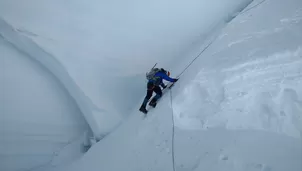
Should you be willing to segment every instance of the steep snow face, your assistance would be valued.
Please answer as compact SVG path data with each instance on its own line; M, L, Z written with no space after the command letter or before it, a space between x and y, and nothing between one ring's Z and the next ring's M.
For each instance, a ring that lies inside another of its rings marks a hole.
M196 171L221 171L225 170L236 171L301 171L302 167L301 115L302 59L301 47L302 43L301 11L302 5L300 0L270 0L262 1L255 1L232 21L217 35L209 36L210 45L201 55L183 74L172 90L165 94L156 108L145 117L140 113L136 111L115 131L97 144L77 162L68 167L58 169L62 171L103 170L113 171L118 170L159 170ZM187 55L188 60L175 66L180 73L185 66L208 45L202 42L198 48L198 42Z
M44 62L45 67L49 69L60 80L77 103L85 116L96 136L101 136L111 131L122 119L126 117L145 93L144 77L147 70L156 62L160 63L159 67L171 67L183 57L184 52L188 51L195 42L205 38L208 32L213 28L231 18L239 10L245 7L252 0L238 0L229 2L216 0L212 2L195 0L190 1L172 0L161 1L163 0L149 1L145 0L117 1L101 1L93 0L83 1L77 0L63 2L59 0L45 1L31 0L27 1L9 0L0 1L0 14L2 18L12 29L18 37L27 37L58 62L66 72L63 77L60 72L56 72L58 67L50 65L49 62ZM1 34L12 43L17 44L12 37L0 28ZM32 46L17 46L24 51L31 52ZM36 59L41 59L36 55ZM75 87L80 90L75 91Z
M0 152L0 171L9 171L39 169L43 169L46 164L60 165L65 164L77 158L82 155L84 151L81 147L85 131L90 132L89 128L77 105L57 79L42 66L23 53L19 51L0 36L0 66L1 70L0 75Z

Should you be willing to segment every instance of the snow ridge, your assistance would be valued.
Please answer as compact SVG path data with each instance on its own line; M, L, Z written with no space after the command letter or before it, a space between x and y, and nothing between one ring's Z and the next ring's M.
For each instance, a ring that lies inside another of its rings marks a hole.
M31 58L53 74L63 86L70 95L75 101L85 118L93 132L94 136L98 139L102 138L104 136L104 132L100 128L96 121L93 119L93 115L98 114L102 112L102 110L96 108L85 94L80 89L69 75L64 66L49 53L47 52L32 40L18 33L13 26L8 23L4 19L0 18L0 37L9 43L19 51L27 56Z

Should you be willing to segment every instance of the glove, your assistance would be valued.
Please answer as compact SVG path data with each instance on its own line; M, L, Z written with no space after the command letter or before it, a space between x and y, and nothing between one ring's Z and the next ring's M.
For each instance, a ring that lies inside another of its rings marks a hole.
M174 79L174 82L177 82L178 80L179 79Z

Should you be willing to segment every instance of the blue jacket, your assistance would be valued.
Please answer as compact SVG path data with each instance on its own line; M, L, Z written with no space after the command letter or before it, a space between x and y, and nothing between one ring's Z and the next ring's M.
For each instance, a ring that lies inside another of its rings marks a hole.
M163 72L159 72L155 74L156 77L160 77L161 79L161 83L162 81L162 79L172 82L175 82L175 79L172 78L167 75Z
M167 75L165 74L167 73L162 72L158 72L153 76L159 78L155 80L149 80L148 84L149 83L153 83L153 84L158 86L159 85L163 83L163 81L162 83L163 79L171 82L175 82L175 79L172 78Z

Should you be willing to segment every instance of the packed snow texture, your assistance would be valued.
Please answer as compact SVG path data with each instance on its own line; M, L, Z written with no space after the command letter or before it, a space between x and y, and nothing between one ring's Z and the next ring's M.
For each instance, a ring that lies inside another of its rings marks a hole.
M55 122L63 107L67 114L74 112L70 118L73 127L70 132L64 129L68 135L79 134L85 130L85 123L80 121L80 115L84 116L94 134L100 138L109 134L94 146L81 158L70 165L60 158L54 158L66 166L56 165L53 159L45 159L45 167L36 167L36 170L72 171L95 170L113 171L118 170L172 170L174 166L177 171L201 170L266 171L302 171L302 56L302 2L298 0L255 0L246 8L251 0L240 0L224 2L216 0L211 2L194 0L188 1L109 1L105 2L93 0L85 1L47 1L31 0L27 1L7 0L0 2L0 28L1 50L9 54L4 59L4 78L15 74L18 81L25 79L21 74L26 74L33 78L36 73L27 71L18 73L14 68L5 69L8 64L29 70L28 66L35 66L39 64L38 78L32 79L30 85L49 75L44 84L55 84L48 96L59 95L53 98L41 97L54 106L49 109L61 109L58 115L52 117ZM172 71L172 77L181 72L196 56L200 56L183 74L172 90L165 93L157 107L146 116L137 111L145 94L144 74L155 62ZM44 119L48 121L49 114L43 113L48 117L36 116L40 113L32 113L33 117L20 117L20 111L16 117L22 119L33 119L42 124ZM13 158L10 164L18 165L18 161ZM24 163L29 167L28 163L35 162L36 158ZM47 101L62 98L64 102L55 101ZM6 102L12 107L16 101ZM15 130L18 126L4 126ZM61 121L62 125L68 125L68 121ZM30 62L25 63L25 55ZM73 154L73 149L65 155ZM4 154L2 158L7 159L8 155ZM4 136L3 143L9 139ZM34 105L24 105L29 108ZM122 124L116 128L122 119ZM54 130L50 128L43 131ZM12 91L12 86L7 84ZM36 143L35 139L29 140Z
M87 169L92 170L173 170L173 166L178 171L216 170L249 171L282 171L286 170L297 171L302 171L302 144L301 140L302 132L302 30L302 2L298 0L285 1L281 0L268 0L264 1L255 1L224 27L218 34L215 30L206 42L202 41L185 56L187 61L175 66L175 70L181 71L203 48L207 48L193 64L186 70L172 90L165 94L155 110L151 110L146 117L136 111L116 130L101 141L79 160L68 167L64 167L58 170L82 171Z

